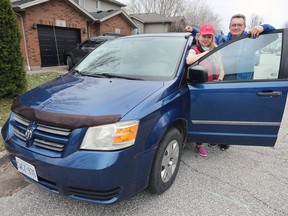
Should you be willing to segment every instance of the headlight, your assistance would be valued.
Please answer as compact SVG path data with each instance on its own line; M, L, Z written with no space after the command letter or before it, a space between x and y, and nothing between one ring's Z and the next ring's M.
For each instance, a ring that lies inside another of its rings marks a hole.
M134 145L137 133L139 122L138 120L119 122L112 124L88 128L81 145L79 149L96 150L115 150L125 148Z

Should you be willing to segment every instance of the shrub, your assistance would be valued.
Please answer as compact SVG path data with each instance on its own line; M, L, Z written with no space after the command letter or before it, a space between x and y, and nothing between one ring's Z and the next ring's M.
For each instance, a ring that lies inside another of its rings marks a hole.
M1 0L0 3L0 97L7 96L14 96L24 92L26 89L27 81L26 83L24 65L20 47L21 37L17 23L17 19L12 7L10 0Z

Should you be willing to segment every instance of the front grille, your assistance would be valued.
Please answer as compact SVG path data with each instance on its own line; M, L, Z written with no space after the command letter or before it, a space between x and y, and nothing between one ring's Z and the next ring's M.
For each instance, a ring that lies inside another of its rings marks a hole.
M36 145L36 146L51 150L55 151L62 152L65 146L64 144L60 144L52 142L49 142L44 140L38 139L34 139L34 145Z
M38 148L56 152L62 152L69 141L69 137L71 133L71 129L57 127L41 124L36 123L38 122L30 121L20 116L21 115L14 114L13 120L11 122L12 128L13 126L13 131L14 135L20 139L25 143L26 147L38 147ZM30 128L33 132L32 137L27 139L25 133Z
M80 189L80 188L69 187L68 189L68 193L76 197L89 199L94 200L109 200L114 198L118 196L120 191L120 188L117 187L117 188L107 191L97 191Z

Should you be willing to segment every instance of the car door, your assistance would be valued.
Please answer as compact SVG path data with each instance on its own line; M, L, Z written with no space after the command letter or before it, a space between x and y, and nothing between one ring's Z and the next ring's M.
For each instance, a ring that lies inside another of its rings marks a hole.
M188 85L190 92L190 110L189 135L192 141L220 144L229 144L265 146L274 146L276 141L285 105L286 105L288 86L287 38L287 30L276 30L271 33L262 35L255 39L246 36L222 45L194 64L206 67L208 61L212 64L214 68L223 67L225 75L223 81L210 81L203 83L189 83ZM255 58L259 58L259 62L255 63Z

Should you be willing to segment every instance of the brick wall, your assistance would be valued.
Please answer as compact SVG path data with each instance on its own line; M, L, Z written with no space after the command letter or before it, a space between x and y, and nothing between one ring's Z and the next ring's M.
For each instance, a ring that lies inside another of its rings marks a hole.
M90 27L91 36L95 36L102 35L107 32L118 33L127 35L131 35L133 30L126 20L123 15L119 14L119 15L113 17L101 23L101 25L94 25ZM120 30L120 32L115 32L116 28Z
M66 22L66 27L69 28L81 29L81 41L83 41L89 37L101 35L106 32L121 33L119 34L131 35L133 29L126 20L125 16L120 14L105 21L101 23L87 24L88 23L92 23L83 13L73 8L70 4L65 1L59 0L50 0L50 1L33 6L25 9L25 11L17 12L17 16L19 28L22 35L22 40L21 47L24 60L26 65L28 65L27 61L26 50L28 54L29 63L32 69L41 67L41 59L39 43L38 33L37 29L33 29L33 25L46 25L51 26L55 25L55 20L62 20ZM21 17L23 18L23 21L26 40L26 48L25 48L23 39L24 40ZM87 29L86 34L82 33L84 28ZM115 29L119 29L121 32L115 32Z
M66 21L66 27L80 29L87 28L87 19L79 12L72 8L69 4L64 1L58 0L51 0L48 2L44 3L31 7L27 8L24 12L20 13L24 19L24 24L26 40L27 47L30 65L32 68L41 67L41 61L39 43L38 34L37 29L32 28L33 24L38 24L51 26L55 25L55 20L62 20ZM27 66L26 56L24 48L24 41L21 46L23 53L23 57ZM81 40L87 39L87 34L81 34ZM18 21L20 29L22 34L22 31L20 20L20 16L18 16ZM23 35L22 36L22 40L24 38Z

